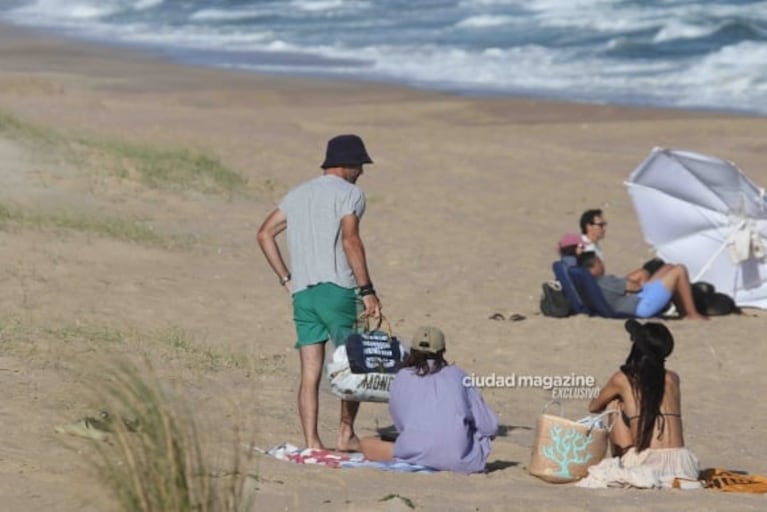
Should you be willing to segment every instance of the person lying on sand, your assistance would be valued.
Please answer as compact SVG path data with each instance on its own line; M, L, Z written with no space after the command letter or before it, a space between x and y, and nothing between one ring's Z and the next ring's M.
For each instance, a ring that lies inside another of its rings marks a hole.
M625 277L606 274L603 262L594 252L588 251L577 257L578 265L588 269L595 278L607 302L615 312L642 318L655 316L664 310L670 300L674 303L681 315L691 319L707 319L697 311L694 302L689 277L686 267L681 264L666 264L651 276L650 280L641 285Z

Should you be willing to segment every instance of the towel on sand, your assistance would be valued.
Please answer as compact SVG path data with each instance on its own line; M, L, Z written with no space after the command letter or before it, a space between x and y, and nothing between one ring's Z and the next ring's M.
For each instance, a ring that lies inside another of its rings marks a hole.
M386 471L422 473L432 473L437 471L433 469L419 465L396 461L378 462L365 459L362 453L340 453L324 449L300 448L288 443L283 443L266 450L255 448L260 452L280 460L301 464L318 464L333 468L371 468Z
M767 494L767 476L748 474L742 472L726 470L721 468L710 468L702 471L701 476L705 487L725 492L738 492L762 494Z

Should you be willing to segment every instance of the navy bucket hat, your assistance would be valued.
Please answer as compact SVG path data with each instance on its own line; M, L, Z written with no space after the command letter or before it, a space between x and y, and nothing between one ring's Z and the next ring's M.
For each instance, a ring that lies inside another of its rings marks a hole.
M359 136L351 134L345 134L336 136L328 141L325 160L320 167L324 169L335 167L352 166L373 163L365 148L363 141Z

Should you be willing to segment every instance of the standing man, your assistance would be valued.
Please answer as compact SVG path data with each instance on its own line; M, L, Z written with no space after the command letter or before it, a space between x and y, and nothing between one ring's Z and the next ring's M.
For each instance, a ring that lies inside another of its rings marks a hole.
M380 318L381 306L369 275L364 248L359 231L359 224L366 207L365 194L354 184L363 173L363 165L372 163L361 138L356 135L338 135L328 141L325 159L321 166L323 174L299 185L290 191L264 221L257 234L258 242L269 264L278 276L279 282L292 296L293 310L301 368L301 380L298 395L299 414L307 448L324 448L318 433L319 385L325 357L325 343L331 338L336 345L342 344L357 319L358 294L364 305L364 315ZM342 400L340 424L336 447L340 451L357 451L361 448L353 427L360 403ZM275 238L286 229L292 272L288 270Z

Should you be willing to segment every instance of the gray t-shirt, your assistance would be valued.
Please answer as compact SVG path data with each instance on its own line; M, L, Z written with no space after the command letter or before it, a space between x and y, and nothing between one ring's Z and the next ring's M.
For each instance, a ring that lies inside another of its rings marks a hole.
M613 275L604 275L596 278L597 283L602 291L606 301L615 312L630 315L635 315L637 306L640 301L636 293L626 293L626 279Z
M288 249L290 254L292 282L291 289L294 294L314 285L322 283L333 283L345 288L355 288L357 284L343 249L340 227L342 218L353 213L360 219L364 213L366 204L364 193L356 186L339 177L332 175L322 175L299 185L290 191L279 204L279 208L286 216Z

